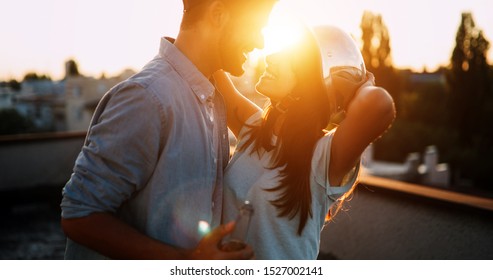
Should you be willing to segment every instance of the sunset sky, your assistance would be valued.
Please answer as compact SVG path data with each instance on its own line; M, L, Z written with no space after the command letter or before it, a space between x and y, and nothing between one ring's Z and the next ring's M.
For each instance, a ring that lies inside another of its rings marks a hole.
M21 79L28 70L49 75L54 79L62 79L64 72L64 62L69 59L75 59L78 63L80 72L86 75L100 76L103 72L109 75L116 75L125 68L139 69L157 53L161 36L175 36L178 31L182 10L182 0L3 0L0 21L0 80ZM344 1L326 0L280 0L281 7L311 26L327 24L337 25L351 33L358 39L361 35L359 26L364 9L381 14L390 34L393 61L395 66L401 68L410 68L420 71L425 67L429 70L433 70L440 65L448 65L463 11L472 12L477 27L482 29L487 40L493 44L493 0L420 0L406 1L384 0L348 0ZM493 64L493 51L489 50L488 55L489 62Z

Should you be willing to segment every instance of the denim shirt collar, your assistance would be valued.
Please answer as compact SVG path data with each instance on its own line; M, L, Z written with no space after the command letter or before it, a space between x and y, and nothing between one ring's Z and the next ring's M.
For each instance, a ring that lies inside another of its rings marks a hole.
M188 83L200 102L204 103L208 100L212 100L215 91L213 85L181 51L175 47L173 43L174 39L166 37L162 37L161 40L159 55L170 63L184 80Z

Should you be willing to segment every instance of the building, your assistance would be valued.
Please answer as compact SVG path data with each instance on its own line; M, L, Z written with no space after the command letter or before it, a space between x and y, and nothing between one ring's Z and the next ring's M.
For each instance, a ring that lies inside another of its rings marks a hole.
M79 76L68 76L65 81L65 88L64 93L65 104L64 111L66 127L66 131L86 131L88 127L97 104L104 94L112 87L134 74L134 72L130 70L126 70L118 76L110 78L103 77L100 79L96 79L92 77Z
M29 80L22 82L22 86L19 92L11 95L11 107L13 107L22 115L26 118L32 121L37 131L49 131L64 130L63 112L64 100L63 102L64 81L55 82L47 79L40 79L38 80Z
M446 188L450 187L451 173L448 164L438 162L439 154L437 148L434 146L428 146L422 156L418 153L410 153L404 163L396 163L392 162L378 161L373 158L373 145L370 145L365 151L362 157L363 170L364 174L382 177L405 182L415 183L435 187L442 187Z

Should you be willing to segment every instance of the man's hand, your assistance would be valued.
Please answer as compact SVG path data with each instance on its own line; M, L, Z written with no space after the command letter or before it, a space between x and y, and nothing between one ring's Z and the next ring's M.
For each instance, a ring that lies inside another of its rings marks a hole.
M225 259L249 259L253 258L253 251L249 245L240 251L230 252L221 251L218 246L219 243L223 237L232 232L234 228L234 222L219 226L203 238L195 249L189 250L174 247L151 238L141 233L119 219L108 213L94 213L86 217L69 219L62 219L61 223L64 231L67 236L76 242L100 253L101 254L113 259Z
M231 233L234 228L235 224L234 222L230 222L230 223L222 225L216 228L205 236L199 243L197 247L190 253L190 258L198 260L201 259L227 259L232 260L236 259L241 260L251 259L254 257L254 253L251 247L247 245L246 247L238 251L228 252L223 251L219 249L219 245L223 237Z

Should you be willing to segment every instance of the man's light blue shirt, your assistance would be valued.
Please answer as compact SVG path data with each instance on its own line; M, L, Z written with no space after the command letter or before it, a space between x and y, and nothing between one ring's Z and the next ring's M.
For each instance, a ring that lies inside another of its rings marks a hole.
M222 184L223 170L229 158L229 146L224 103L220 94L214 94L214 85L171 43L163 37L158 55L144 67L142 71L111 89L101 100L92 119L84 145L75 163L74 172L64 188L61 206L63 218L76 218L99 212L113 213L129 224L150 237L180 248L194 248L202 237L198 222L207 222L212 228L220 224L222 204ZM66 258L89 259L103 257L68 239Z

